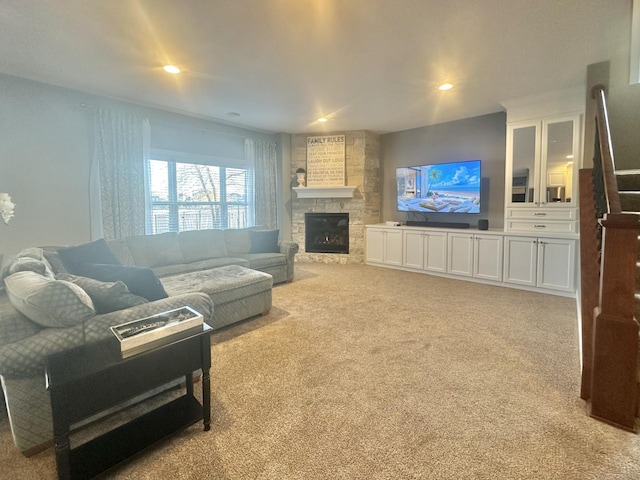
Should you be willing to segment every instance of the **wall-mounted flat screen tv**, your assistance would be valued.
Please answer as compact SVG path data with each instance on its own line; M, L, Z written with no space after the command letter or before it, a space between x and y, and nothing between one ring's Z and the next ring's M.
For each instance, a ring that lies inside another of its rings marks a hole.
M481 160L475 160L463 161L408 167L397 168L396 172L397 194L397 209L402 212L480 214Z

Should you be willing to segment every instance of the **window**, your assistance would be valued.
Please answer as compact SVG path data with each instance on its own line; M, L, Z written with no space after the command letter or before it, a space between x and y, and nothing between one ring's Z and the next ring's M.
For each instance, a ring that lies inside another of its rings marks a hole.
M173 231L208 229L244 228L253 225L253 169L246 166L215 164L217 159L203 158L179 154L169 155L152 153L152 158L148 163L148 188L150 196L150 209L148 233L155 234Z

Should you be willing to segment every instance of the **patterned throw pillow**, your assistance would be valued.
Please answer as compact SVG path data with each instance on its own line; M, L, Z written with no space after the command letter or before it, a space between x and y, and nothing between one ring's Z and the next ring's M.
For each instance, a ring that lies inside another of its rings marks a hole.
M5 280L5 285L11 304L24 315L35 323L47 327L68 327L77 325L94 316L96 312L92 301L88 294L80 287L72 283L60 280L51 280L32 271L23 271L8 276Z
M25 257L16 257L8 266L6 274L9 275L22 271L31 271L39 274L47 278L51 279L55 278L53 273L47 264L47 262L43 260L38 260L31 257Z
M101 314L124 309L142 304L148 302L145 298L132 294L127 287L125 283L121 281L111 282L104 282L90 278L62 273L57 275L57 279L71 282L81 287L91 298L97 313Z
M39 247L30 247L21 251L5 264L0 275L2 279L13 273L20 271L34 271L43 275L51 279L55 279L53 272L52 267L44 256L43 249Z

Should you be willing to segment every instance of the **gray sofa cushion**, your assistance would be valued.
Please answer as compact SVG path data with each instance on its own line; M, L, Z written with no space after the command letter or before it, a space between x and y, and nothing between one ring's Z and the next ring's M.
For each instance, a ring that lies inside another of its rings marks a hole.
M129 266L135 265L133 258L129 250L127 242L125 238L115 239L107 240L107 244L121 264Z
M286 265L287 261L285 254L259 253L256 254L245 254L240 256L248 262L248 267L253 269L260 270L271 267Z
M125 283L121 281L111 282L105 282L90 278L62 273L57 276L58 280L63 280L71 282L81 287L91 298L97 313L101 314L124 309L142 304L147 302L146 298L132 294L127 287Z
M242 229L230 229L224 230L225 241L228 253L232 255L240 253L249 253L251 246L251 242L249 234L251 228L246 228Z
M8 276L5 280L6 290L12 305L29 319L38 324L47 327L68 327L76 325L92 317L96 313L91 299L87 293L78 286L72 283L60 280L51 280L34 272L24 271Z
M6 344L15 342L33 335L42 328L36 324L15 309L7 296L6 292L0 292L0 346Z
M133 236L126 239L129 251L136 265L150 268L154 267L184 263L182 252L178 239L177 233L173 232L169 232L161 234Z
M218 230L211 229L207 230L199 230L180 232L178 238L184 261L184 263L190 263L206 259L226 257L228 254L223 230Z
M171 275L192 272L230 265L238 265L246 267L249 267L249 261L245 259L237 257L224 257L222 258L214 258L206 259L187 264L170 265L161 267L157 267L152 270L160 277L163 278Z
M249 230L250 244L250 249L249 253L279 253L278 239L279 237L279 230Z

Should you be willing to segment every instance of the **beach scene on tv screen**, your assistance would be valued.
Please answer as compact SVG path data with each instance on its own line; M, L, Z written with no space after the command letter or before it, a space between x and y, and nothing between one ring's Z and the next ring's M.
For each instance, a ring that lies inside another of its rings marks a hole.
M396 173L397 189L397 202L399 211L414 212L471 213L480 213L480 161L466 161L460 162L398 168Z

